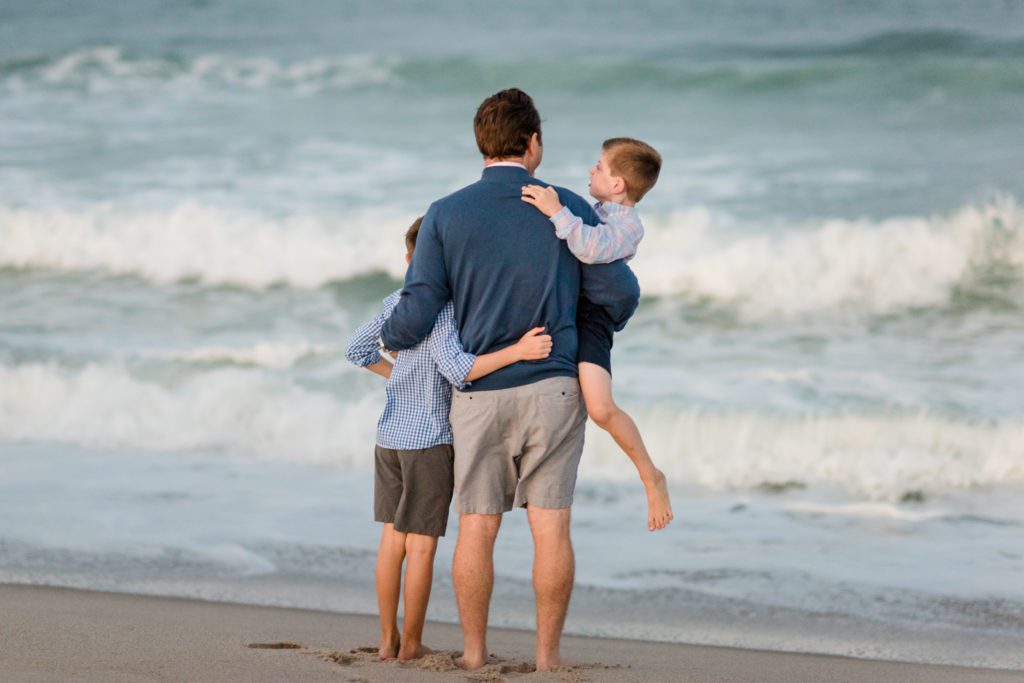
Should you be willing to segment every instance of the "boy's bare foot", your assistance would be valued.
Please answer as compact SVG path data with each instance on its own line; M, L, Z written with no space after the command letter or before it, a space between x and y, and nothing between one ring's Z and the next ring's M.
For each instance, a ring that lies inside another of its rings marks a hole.
M397 658L401 661L406 661L421 658L434 652L432 649L421 644L416 644L415 647L410 644L403 643L398 653Z
M485 665L487 660L486 655L482 657L469 657L465 653L455 659L455 663L459 668L472 671L480 668Z
M378 651L378 658L383 661L395 658L399 653L401 644L399 639L392 641L382 639L380 647Z
M673 515L665 476L661 470L655 469L653 477L650 481L644 481L645 488L648 500L648 527L650 531L660 530L667 526L673 519Z

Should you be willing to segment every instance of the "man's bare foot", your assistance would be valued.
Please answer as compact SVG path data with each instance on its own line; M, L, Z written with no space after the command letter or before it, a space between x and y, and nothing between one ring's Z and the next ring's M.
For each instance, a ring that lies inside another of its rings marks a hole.
M486 664L487 659L486 655L473 657L467 656L464 652L463 655L456 658L455 663L459 668L472 671L480 668Z
M551 671L558 668L561 664L560 656L554 655L545 656L538 653L536 665L536 671L540 672Z
M378 651L378 658L383 661L395 658L398 654L400 649L400 639L395 639L393 642L385 638L382 638L380 647Z
M403 642L397 656L400 661L406 661L421 658L434 652L431 648L425 646L421 643L413 644L408 640Z
M650 531L660 530L667 526L672 520L673 516L666 479L662 471L655 469L653 478L649 481L644 481L645 488L648 500L648 527Z

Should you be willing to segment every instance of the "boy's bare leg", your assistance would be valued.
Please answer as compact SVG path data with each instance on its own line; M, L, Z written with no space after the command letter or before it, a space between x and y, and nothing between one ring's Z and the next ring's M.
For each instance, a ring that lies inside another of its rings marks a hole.
M556 509L543 509L528 505L527 513L534 544L533 584L535 590L537 621L536 664L538 672L550 670L560 664L560 641L574 581L574 555L570 535L570 508Z
M501 514L461 514L452 572L455 592L464 641L463 656L456 661L459 666L466 669L475 669L485 665L488 656L486 635L489 607L493 585L493 547L501 522Z
M579 376L581 389L590 418L611 435L635 465L646 491L648 502L648 528L652 531L664 528L673 518L665 475L653 464L639 431L631 417L614 403L612 396L611 375L601 366L591 363L579 363Z
M381 638L378 656L383 660L393 658L399 653L400 640L397 622L397 612L401 586L401 571L405 556L406 534L395 531L392 523L385 523L383 527L376 563L376 586L381 625Z
M405 575L403 632L398 656L398 660L407 660L421 657L433 651L422 645L422 636L427 608L431 590L434 559L437 546L437 538L413 533L407 533L405 545L406 566Z

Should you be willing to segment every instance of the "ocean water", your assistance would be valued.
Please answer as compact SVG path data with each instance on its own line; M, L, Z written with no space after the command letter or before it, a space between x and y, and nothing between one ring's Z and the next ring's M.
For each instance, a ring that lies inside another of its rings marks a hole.
M652 142L666 158L660 182L640 206L648 234L633 262L645 299L615 346L615 389L671 481L677 520L664 532L646 533L643 494L627 459L602 432L590 426L573 521L579 584L567 628L581 633L1024 668L1024 6L992 0L826 5L803 1L520 4L316 2L78 3L7 0L0 13L0 579L372 613L372 560L376 539L369 489L374 429L384 396L377 378L344 362L346 338L402 280L404 228L434 200L479 177L471 118L481 98L511 84L531 92L544 118L545 159L537 175L582 193L603 138L628 134ZM499 541L494 623L530 628L529 537L521 514L511 514ZM454 520L439 555L434 618L455 619L448 575Z

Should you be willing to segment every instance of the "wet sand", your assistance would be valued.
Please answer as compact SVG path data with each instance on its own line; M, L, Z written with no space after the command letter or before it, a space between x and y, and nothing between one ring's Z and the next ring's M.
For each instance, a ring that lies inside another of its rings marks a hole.
M439 652L422 660L405 663L376 661L374 649L377 633L377 619L367 616L45 587L0 584L0 680L10 683L56 681L110 682L133 681L344 681L350 683L465 680L517 682L651 681L797 683L804 681L930 683L1000 681L1024 681L1024 672L887 662L828 656L595 638L565 637L562 655L572 664L559 671L541 674L532 671L532 633L492 628L490 636L491 662L479 672L464 672L453 667L453 657L462 640L456 625L430 623L426 629L427 642Z

